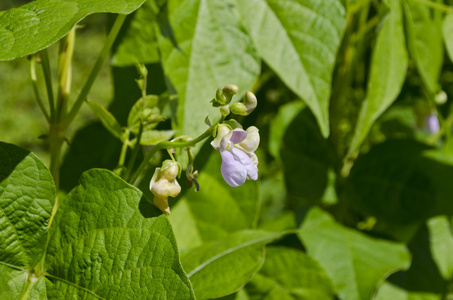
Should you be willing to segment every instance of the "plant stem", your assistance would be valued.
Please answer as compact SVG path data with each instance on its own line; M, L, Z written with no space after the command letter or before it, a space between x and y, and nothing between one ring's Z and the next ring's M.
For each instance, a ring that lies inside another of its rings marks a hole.
M91 89L91 88L103 65L105 60L109 54L111 48L126 18L126 15L118 15L112 28L102 49L93 67L89 76L75 102L72 108L64 120L63 124L66 128L73 120L77 114Z
M435 9L448 13L453 12L453 11L452 7L449 6L441 3L437 3L427 0L411 0L413 1L431 8Z
M48 55L48 51L49 50L45 49L39 52L40 57L41 59L44 76L47 92L49 104L50 114L50 119L52 123L55 119L55 112L54 97L52 85L51 71L50 66Z
M31 56L30 65L30 69L32 84L35 96L39 106L48 123L50 123L50 117L45 107L41 97L39 91L37 84L36 67L36 55Z
M192 140L185 142L174 142L166 141L160 142L153 147L146 155L139 167L128 181L132 184L136 181L138 177L147 165L150 159L161 149L176 148L190 147L195 145L199 142L209 137L218 124L216 124L211 126L202 134L198 137Z
M71 86L71 63L74 50L75 38L75 26L68 34L65 39L60 41L59 57L58 64L58 76L59 80L58 85L56 119L59 120L66 114L67 106L67 99L69 95Z
M134 147L133 152L128 164L126 173L125 178L126 181L130 178L134 164L138 155L140 148L141 137L143 132L143 123L141 120L138 133L136 138L136 142Z

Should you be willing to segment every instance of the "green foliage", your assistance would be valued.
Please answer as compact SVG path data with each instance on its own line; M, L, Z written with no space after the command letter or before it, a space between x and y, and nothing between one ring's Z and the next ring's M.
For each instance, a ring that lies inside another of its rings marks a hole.
M329 136L329 126L328 109L331 77L337 51L340 45L345 25L345 9L339 0L321 1L323 2L295 0L282 2L275 0L254 0L252 1L236 1L243 24L252 38L255 47L259 55L299 97L304 100L315 116L324 137ZM253 16L249 13L253 11Z
M112 1L108 0L98 1L83 0L71 1L64 0L55 2L51 0L38 0L14 9L0 12L0 36L2 36L0 47L0 60L8 60L34 53L49 46L63 37L78 22L89 14L105 12L124 14L129 14L138 8L145 0L116 0Z
M298 233L299 237L307 248L310 256L319 262L333 281L340 299L370 299L378 283L391 273L403 269L407 269L410 265L411 257L405 246L397 243L372 238L336 223L332 217L318 208L313 208L308 213Z

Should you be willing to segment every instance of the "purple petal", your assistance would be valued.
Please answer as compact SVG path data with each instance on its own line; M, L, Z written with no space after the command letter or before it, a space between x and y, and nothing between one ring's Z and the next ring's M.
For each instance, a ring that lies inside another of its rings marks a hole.
M233 148L232 152L240 161L243 166L247 171L247 175L253 180L257 180L258 177L257 168L253 162L253 161L246 153L239 149L235 148Z
M221 172L224 179L230 186L235 187L242 185L245 181L247 177L247 171L240 161L234 159L233 154L228 151L222 151L220 152L222 159Z
M434 134L435 133L439 132L440 128L439 122L437 116L434 114L429 114L425 119L425 127L429 132Z
M247 132L241 129L236 129L232 131L232 135L230 139L230 141L234 143L235 144L242 142L247 136Z

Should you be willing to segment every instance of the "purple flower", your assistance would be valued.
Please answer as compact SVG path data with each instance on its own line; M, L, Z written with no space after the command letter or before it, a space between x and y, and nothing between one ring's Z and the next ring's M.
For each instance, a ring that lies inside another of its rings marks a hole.
M425 117L425 122L424 129L428 131L433 134L439 132L440 128L439 121L436 114L435 113L431 113Z
M219 127L217 137L210 143L214 148L220 152L222 159L221 172L224 179L229 185L234 187L242 185L247 179L257 180L258 176L258 160L254 152L257 148L259 144L259 135L258 130L255 126L250 127L245 131L239 128L231 130L225 125L221 124Z

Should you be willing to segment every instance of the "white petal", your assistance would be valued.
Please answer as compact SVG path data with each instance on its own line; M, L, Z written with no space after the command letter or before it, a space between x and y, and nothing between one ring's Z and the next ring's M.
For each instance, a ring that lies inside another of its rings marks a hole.
M236 145L235 146L240 149L242 149L246 152L251 153L255 151L258 148L260 141L259 131L257 127L253 126L252 126L246 129L247 134L246 138L241 142Z

